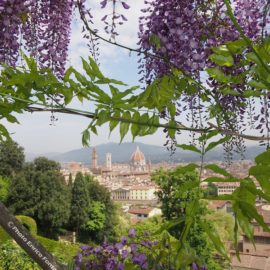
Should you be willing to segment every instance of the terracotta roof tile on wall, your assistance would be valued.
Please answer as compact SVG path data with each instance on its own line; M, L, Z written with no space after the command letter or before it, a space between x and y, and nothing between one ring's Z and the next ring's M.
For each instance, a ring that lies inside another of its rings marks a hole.
M128 213L133 214L141 214L148 215L151 211L153 209L149 208L132 208L130 209L129 209Z

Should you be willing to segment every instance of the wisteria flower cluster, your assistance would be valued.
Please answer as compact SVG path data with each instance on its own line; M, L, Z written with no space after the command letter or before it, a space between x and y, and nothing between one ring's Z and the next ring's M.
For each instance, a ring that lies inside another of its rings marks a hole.
M105 23L105 27L104 29L107 34L110 34L112 39L115 39L116 36L119 35L116 30L118 24L119 25L123 25L124 22L128 20L124 15L124 14L117 12L117 4L122 6L121 7L124 9L129 9L130 7L126 2L125 0L102 0L100 4L102 9L106 8L109 3L111 2L112 6L112 13L108 14L105 15L101 20Z
M86 0L0 0L0 64L5 63L11 65L16 65L18 58L20 49L28 51L38 62L41 68L51 68L58 77L63 76L68 55L68 47L70 43L72 17L76 7L84 7ZM113 11L102 19L106 24L105 31L115 37L117 35L116 26L124 23L127 19L124 15L116 12L116 5L118 1L114 0L101 0L101 8L105 8L108 2L112 2L113 6ZM92 23L92 16L88 9L82 8L81 11L86 13L85 15L90 17L90 22ZM128 9L129 7L125 0L119 2L124 9ZM110 18L112 23L107 22Z
M75 267L76 270L87 269L104 270L124 270L126 265L131 264L138 267L135 269L150 270L167 270L169 268L165 266L154 261L159 259L155 257L153 249L158 246L158 242L154 241L148 240L147 236L148 234L146 232L146 238L139 243L135 242L135 237L136 233L134 229L130 229L128 237L122 237L120 243L111 244L105 241L104 243L98 246L82 246L80 251L74 259ZM195 270L207 270L206 266L200 267L194 262L190 265L190 269ZM170 270L174 269L170 263ZM148 252L143 252L143 250L148 250Z
M65 66L70 38L72 14L73 12L74 0L61 1L57 0L52 1L48 0L37 1L35 0L4 0L0 2L0 62L15 65L18 57L19 49L24 47L28 51L38 60L42 68L50 67L58 75L62 75L65 70Z
M139 44L142 50L146 52L152 52L161 59L148 57L143 62L141 59L140 70L145 73L143 78L152 80L155 76L161 76L169 72L171 67L176 67L190 74L198 75L209 63L208 57L211 52L211 48L229 41L235 40L239 38L239 34L233 25L226 13L226 8L222 0L213 1L191 0L184 0L180 1L176 0L154 0L145 2L148 6L141 11L145 14L140 17L139 34ZM233 0L232 4L236 16L246 35L254 40L260 36L265 26L269 19L264 20L263 12L263 8L266 3L266 0ZM160 44L151 42L153 35L160 40Z
M140 267L140 269L148 269L148 260L146 254L142 253L138 251L138 244L135 244L132 240L135 236L135 229L130 229L128 237L122 237L122 238L120 243L110 244L105 241L104 243L99 246L82 246L81 248L82 252L78 253L75 259L76 270L83 269L117 270L124 270L125 262L129 261L130 262ZM157 243L149 241L144 241L143 245L151 247Z
M147 7L141 11L145 14L140 17L139 34L139 44L141 51L146 52L139 61L139 66L142 82L149 84L155 79L170 73L173 67L179 69L188 75L199 80L206 68L213 67L213 63L208 57L213 53L212 48L230 41L238 40L240 35L227 13L227 9L223 0L210 1L194 0L149 0L145 0ZM266 115L257 121L254 115L255 109L253 100L245 98L243 94L247 88L246 84L237 83L232 86L234 91L238 92L240 96L234 95L225 95L220 92L220 83L211 77L206 83L213 94L221 116L224 120L224 111L228 113L224 122L219 124L224 128L242 132L246 130L245 117L249 118L261 132L269 132L270 128L260 121L266 121ZM269 21L269 2L265 0L231 0L231 5L233 12L245 35L255 42L259 42L268 35ZM193 128L203 128L205 123L209 122L209 114L201 99L201 89L197 88L191 95L184 93L177 102L177 115L184 115ZM244 71L244 67L239 64L243 58L234 56L235 67L218 67L227 75L236 77ZM244 149L243 140L233 137L229 144L233 143L236 150L242 152ZM269 111L270 101L261 100L263 111ZM194 144L194 133L190 138ZM156 57L146 57L151 53ZM249 103L250 107L241 105Z

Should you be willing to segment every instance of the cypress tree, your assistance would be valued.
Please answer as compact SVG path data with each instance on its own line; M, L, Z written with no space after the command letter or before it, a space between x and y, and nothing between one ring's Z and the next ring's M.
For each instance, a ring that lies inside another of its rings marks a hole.
M70 220L70 227L78 233L79 229L88 221L90 204L88 191L87 187L86 182L83 175L79 171L76 175L72 190Z

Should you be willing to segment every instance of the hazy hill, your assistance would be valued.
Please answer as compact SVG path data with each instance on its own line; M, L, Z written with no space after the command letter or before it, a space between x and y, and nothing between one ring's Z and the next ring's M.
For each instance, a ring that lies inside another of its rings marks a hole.
M151 145L140 143L125 143L121 144L113 143L109 143L96 146L98 157L98 163L102 165L105 161L106 153L111 153L112 157L113 163L125 163L129 161L132 154L136 149L137 146L139 146L140 150L144 153L147 160L151 160L152 163L163 161L182 162L193 162L199 160L199 156L195 153L187 151L183 151L178 149L175 154L171 155L170 151L167 151L166 147ZM76 161L90 164L92 153L92 148L82 148L80 149L76 149L62 154L50 153L44 155L51 159L61 162ZM206 157L206 161L217 160L224 160L224 154L222 148L218 148L209 152ZM247 148L245 155L245 159L254 159L255 156L261 152L263 152L265 148L256 146L252 146ZM241 159L240 155L235 154L233 159ZM31 159L35 156L31 156L30 159Z

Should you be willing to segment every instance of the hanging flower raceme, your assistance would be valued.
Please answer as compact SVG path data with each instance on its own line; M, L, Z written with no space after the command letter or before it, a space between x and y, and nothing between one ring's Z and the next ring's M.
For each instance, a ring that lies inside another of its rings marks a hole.
M155 79L168 74L172 71L172 68L177 68L192 77L198 79L208 67L213 67L213 63L208 57L213 53L212 48L218 46L227 42L239 39L240 35L233 23L227 14L227 9L223 0L218 0L214 1L210 0L205 1L199 0L146 0L147 7L141 11L144 13L140 18L139 33L139 44L141 51L145 52L146 57L142 57L139 61L140 74L142 75L141 81L149 84ZM219 123L223 128L227 128L241 132L246 128L244 122L248 109L242 105L248 103L248 99L243 97L243 93L248 89L246 84L237 83L230 85L237 95L224 94L219 91L221 83L211 78L204 83L208 85L212 95L211 97L216 105L216 114L220 121L223 117L223 123ZM265 8L268 1L264 0L232 0L231 3L235 17L246 35L253 41L260 41L262 36L266 35L267 27L269 23L269 15ZM193 128L198 128L206 127L203 124L208 122L211 115L210 110L203 110L204 106L201 96L201 89L197 88L189 93L183 92L179 101L177 99L177 115L184 115ZM232 67L218 67L227 76L237 76L243 72L245 68L241 64L242 57L234 56L234 61L235 65ZM148 57L151 53L156 57ZM250 111L254 111L253 107Z
M102 9L106 8L108 4L110 4L111 2L112 8L112 12L113 13L107 14L101 19L105 24L105 28L104 29L107 34L110 34L111 38L115 40L115 37L119 35L117 31L117 25L123 25L124 22L128 20L124 15L124 14L118 12L117 9L119 9L119 6L123 8L124 9L129 9L130 7L126 2L126 0L102 0L100 3Z
M78 7L82 13L86 16L89 23L93 25L92 16L89 9L85 7L86 0L0 0L0 63L6 63L11 65L15 65L18 59L20 49L28 51L38 62L41 68L51 68L57 76L62 77L64 73L70 39L72 18L75 8ZM122 25L127 19L123 14L117 12L116 7L119 6L124 10L130 8L125 0L103 0L99 3L101 8L111 7L108 4L112 3L112 13L104 16L102 20L106 25L104 30L114 38L117 34L116 29L117 25ZM84 33L84 37L88 37L90 33ZM98 49L94 46L94 52ZM89 37L90 43L93 41Z
M148 7L142 10L145 15L140 18L139 44L142 50L148 52L152 52L162 59L152 58L147 58L140 66L141 70L145 70L145 80L168 73L171 67L175 66L182 70L191 74L197 74L205 68L208 64L208 57L211 52L211 48L227 41L236 40L239 35L226 13L226 9L222 0L213 1L191 0L156 0L152 1L145 1ZM265 0L256 0L252 1L240 0L234 0L231 6L234 6L235 14L246 35L252 39L256 39L260 35L263 24L263 18L262 14Z
M75 0L68 0L64 1L58 0L44 0L40 1L28 0L2 0L0 4L0 62L15 65L19 54L19 49L25 49L31 53L38 61L41 67L50 67L57 75L62 76L64 72L70 38L72 14Z
M26 20L27 14L29 13L29 9L33 1L13 0L1 0L0 3L0 62L9 64L14 65L17 59L20 45L19 42L19 38L21 31L22 22Z

